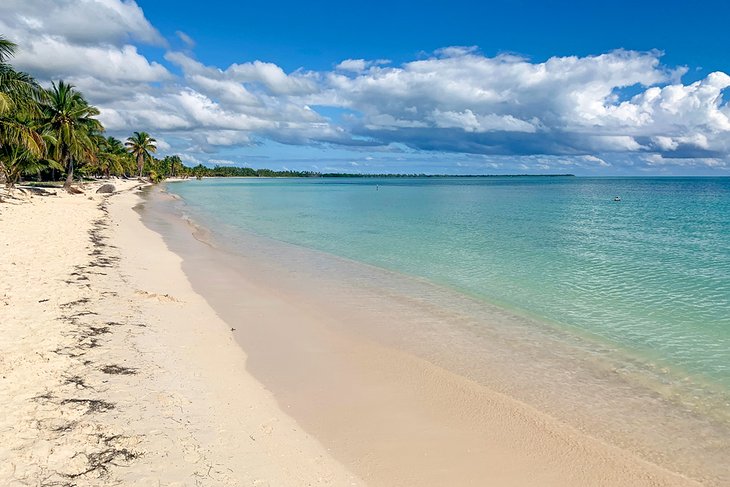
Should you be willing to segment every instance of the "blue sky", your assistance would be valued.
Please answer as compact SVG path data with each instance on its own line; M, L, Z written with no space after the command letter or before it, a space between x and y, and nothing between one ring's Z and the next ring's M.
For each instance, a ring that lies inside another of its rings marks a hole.
M725 95L730 83L730 59L724 55L730 39L726 25L730 3L713 1L690 7L685 2L538 2L534 1L452 2L272 2L84 0L6 0L0 7L0 31L21 45L16 65L45 81L62 78L72 81L103 111L101 117L112 135L122 137L134 130L148 130L160 140L160 154L180 153L189 164L202 163L329 171L441 173L571 173L591 175L644 174L727 174L730 167L730 114Z
M693 6L685 1L613 1L609 2L543 1L379 1L359 2L321 1L235 2L219 0L193 1L139 1L151 23L169 35L181 29L197 41L196 52L199 58L211 64L223 66L246 59L270 60L289 71L302 67L324 71L346 58L390 59L397 63L412 60L422 52L429 53L446 46L479 46L486 55L514 52L539 61L555 56L599 54L619 48L642 51L657 49L665 51L664 61L671 65L687 65L705 72L720 70L730 72L730 60L723 46L730 45L730 30L726 27L730 14L730 2L712 1Z

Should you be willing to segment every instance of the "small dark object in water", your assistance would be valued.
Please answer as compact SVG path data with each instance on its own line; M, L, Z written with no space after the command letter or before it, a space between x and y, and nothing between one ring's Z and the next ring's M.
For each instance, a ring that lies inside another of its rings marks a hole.
M621 201L621 197L619 196L615 196L613 199L614 202L619 202Z
M98 188L96 192L96 193L109 194L114 193L115 191L115 186L112 184L104 184Z

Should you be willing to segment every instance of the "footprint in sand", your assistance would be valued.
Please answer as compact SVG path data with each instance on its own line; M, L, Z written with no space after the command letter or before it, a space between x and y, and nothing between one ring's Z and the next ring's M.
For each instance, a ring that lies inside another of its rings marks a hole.
M273 419L269 421L265 423L264 423L260 426L262 431L266 434L269 435L273 433L274 429L274 423L278 421L275 419Z
M180 302L179 300L172 296L168 294L163 294L151 293L146 291L140 290L135 290L135 294L151 299L156 299L161 302Z

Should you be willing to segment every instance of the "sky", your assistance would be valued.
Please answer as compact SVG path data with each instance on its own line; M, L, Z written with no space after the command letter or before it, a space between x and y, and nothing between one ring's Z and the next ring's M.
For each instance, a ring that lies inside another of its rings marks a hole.
M61 78L74 84L97 107L109 134L123 139L134 131L149 131L158 141L159 155L179 154L187 164L232 165L327 172L464 174L569 173L581 175L730 175L730 57L726 55L730 32L725 23L730 13L730 2L707 1L695 7L673 0L660 2L432 1L311 2L120 0L3 0L0 4L0 34L20 45L13 64L47 84Z

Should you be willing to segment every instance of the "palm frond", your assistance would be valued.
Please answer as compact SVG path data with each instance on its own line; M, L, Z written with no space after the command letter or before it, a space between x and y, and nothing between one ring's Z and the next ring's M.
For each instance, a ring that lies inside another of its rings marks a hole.
M9 58L13 56L17 48L16 44L10 41L3 36L0 35L0 62L5 62Z

